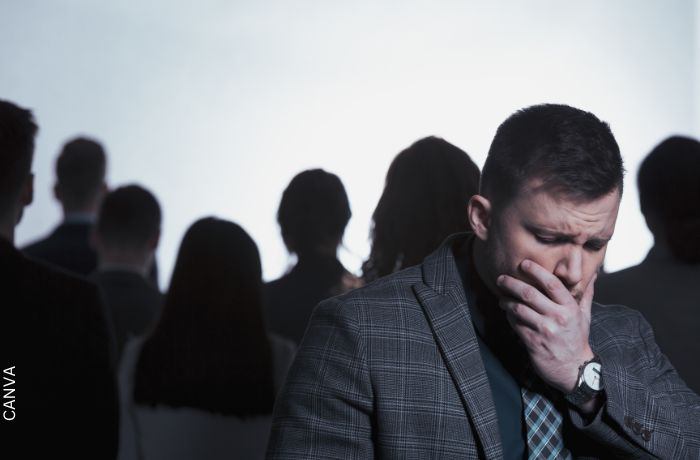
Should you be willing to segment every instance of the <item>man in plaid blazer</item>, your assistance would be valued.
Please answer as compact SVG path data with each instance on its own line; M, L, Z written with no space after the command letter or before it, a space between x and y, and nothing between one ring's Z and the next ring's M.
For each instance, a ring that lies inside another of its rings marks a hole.
M614 229L622 190L623 169L619 149L608 126L589 113L563 105L539 105L515 113L499 127L486 160L479 194L470 199L467 215L474 233L453 236L422 263L350 293L321 303L315 311L276 406L268 454L269 459L396 458L700 458L700 397L688 389L656 344L651 329L641 315L623 306L604 306L592 303L594 281Z

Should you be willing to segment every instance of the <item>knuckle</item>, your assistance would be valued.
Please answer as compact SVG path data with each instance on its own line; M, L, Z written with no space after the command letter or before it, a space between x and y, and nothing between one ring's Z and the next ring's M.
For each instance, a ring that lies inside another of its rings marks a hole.
M552 318L556 325L562 327L566 325L568 321L567 320L566 316L561 314L556 313L552 315Z
M548 341L555 337L556 335L556 327L554 327L550 324L543 324L540 330L540 332L543 338Z
M532 346L536 340L535 336L531 330L525 328L521 328L520 333L521 337L526 344L527 345Z
M555 279L550 279L545 282L545 287L549 292L553 292L557 290L559 287L559 281Z
M535 290L532 286L528 286L524 288L522 292L522 296L524 301L529 302L533 301L535 297Z
M523 305L521 303L513 302L510 307L510 310L517 316L518 316L522 313L522 309Z

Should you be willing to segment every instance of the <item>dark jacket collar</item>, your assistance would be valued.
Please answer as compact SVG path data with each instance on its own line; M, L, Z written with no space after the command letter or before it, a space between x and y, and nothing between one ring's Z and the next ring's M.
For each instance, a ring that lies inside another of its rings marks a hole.
M457 299L462 303L466 303L463 286L459 271L456 264L453 252L453 247L466 243L469 239L473 238L473 234L468 232L452 234L444 241L440 247L424 259L422 266L423 281L425 285L441 295L449 295Z
M448 370L454 380L466 411L475 429L479 442L482 458L501 458L503 454L495 406L479 347L462 281L452 251L454 246L465 242L466 238L473 237L469 232L450 236L439 248L425 259L422 265L423 281L414 285L413 290L424 311Z

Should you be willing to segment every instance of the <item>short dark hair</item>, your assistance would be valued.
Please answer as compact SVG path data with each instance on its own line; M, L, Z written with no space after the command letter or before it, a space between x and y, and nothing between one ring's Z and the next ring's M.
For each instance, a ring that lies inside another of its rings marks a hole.
M30 172L34 149L34 141L38 128L31 111L20 107L9 101L0 100L0 215L6 214L17 198L23 184Z
M638 171L637 182L639 190L641 210L645 216L654 216L663 227L667 244L673 255L680 261L695 264L700 263L700 142L689 137L674 136L665 140L655 147L642 162Z
M277 218L285 245L290 252L300 254L311 252L320 246L330 243L338 244L342 239L346 226L351 216L349 201L344 187L338 176L320 169L312 169L301 172L294 177L283 193L277 214Z
M480 170L465 151L439 137L431 136L417 141L399 153L392 162L387 173L384 189L372 217L373 223L371 231L372 246L369 258L363 265L363 276L368 281L386 275L404 267L417 264L440 245L445 238L453 233L468 231L469 227L466 211L468 201L478 190Z
M107 194L102 201L96 224L96 231L103 241L109 245L133 248L140 248L146 245L150 239L157 235L160 229L161 221L161 209L155 196L143 187L136 185L128 185L116 189Z
M624 170L619 148L608 124L600 120L591 113L565 105L543 104L533 106L517 111L500 125L493 140L482 172L480 188L481 193L492 201L504 206L518 194L529 180L541 179L545 188L562 193L574 199L593 200L618 189L622 194Z
M106 170L106 156L103 146L95 140L83 137L76 137L65 143L56 162L56 169L57 179L62 191L64 200L68 200L72 205L83 206L92 200L104 182Z

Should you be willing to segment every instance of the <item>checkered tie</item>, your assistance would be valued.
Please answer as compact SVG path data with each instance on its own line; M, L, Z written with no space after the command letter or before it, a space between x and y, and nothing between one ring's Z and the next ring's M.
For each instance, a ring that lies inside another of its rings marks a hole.
M524 387L521 390L524 409L524 413L527 430L527 444L529 453L528 460L541 459L554 460L572 458L568 450L564 447L562 431L563 427L562 416L556 409L550 400L538 393Z

